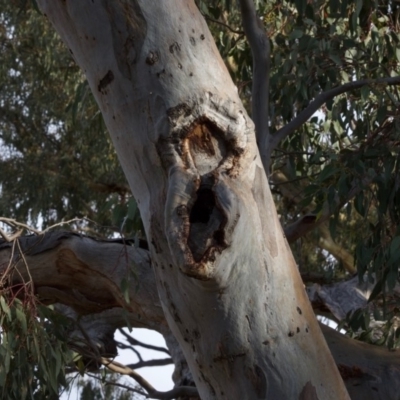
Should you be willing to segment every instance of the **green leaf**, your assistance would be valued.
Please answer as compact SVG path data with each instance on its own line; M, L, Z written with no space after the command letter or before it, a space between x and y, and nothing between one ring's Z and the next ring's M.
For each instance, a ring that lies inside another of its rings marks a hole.
M76 366L78 370L78 371L82 377L84 376L86 368L85 369L85 365L82 358L80 357L76 362Z
M22 331L25 335L27 332L27 324L26 317L23 311L20 310L22 309L16 308L16 314L17 320L21 323Z
M321 173L319 174L318 179L320 182L325 181L335 174L338 170L336 166L332 164L327 164L329 165L325 166Z
M361 92L361 96L362 100L366 101L368 98L369 97L370 89L368 85L366 85L362 87L360 91Z
M340 1L338 0L329 0L329 5L330 11L332 15L336 15L338 13L340 5Z
M364 204L364 194L365 193L361 192L354 198L354 206L357 212L363 217L366 215L366 210Z
M368 304L369 303L375 299L378 295L382 293L382 291L385 281L386 276L385 276L378 280L372 291L368 300Z
M342 174L339 179L338 184L338 194L340 198L344 198L347 197L350 187L350 186L348 182L348 178L346 174Z
M338 66L342 66L342 64L343 64L341 59L339 55L335 53L330 53L329 56L330 59L335 62Z
M396 284L398 280L398 276L399 274L397 266L394 268L389 269L386 280L387 284L388 290L391 291L394 289Z
M129 219L134 220L135 217L138 211L136 200L132 197L131 197L128 202L128 210L127 215Z
M5 374L8 374L10 372L11 354L11 350L9 349L7 349L5 356L3 359L3 363L5 371ZM4 336L4 333L3 334Z
M395 236L397 237L394 237L390 244L389 251L390 255L390 259L389 263L392 265L397 265L397 264L400 259L400 236Z
M9 321L11 321L11 313L10 309L3 296L0 296L0 306L2 310L7 316Z
M130 284L129 279L123 278L121 281L121 291L123 295L125 301L129 304L130 302L130 298L129 294Z
M299 16L302 16L304 14L307 4L307 0L295 0L295 4L299 14Z
M289 37L289 39L298 39L302 37L304 33L304 32L298 29L294 29L291 33Z

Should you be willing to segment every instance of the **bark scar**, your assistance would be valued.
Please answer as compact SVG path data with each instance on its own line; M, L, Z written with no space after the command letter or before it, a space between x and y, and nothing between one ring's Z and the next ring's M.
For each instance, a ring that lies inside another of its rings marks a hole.
M104 94L104 90L114 79L114 75L112 71L110 69L106 74L100 81L98 85L98 91Z
M308 381L303 388L299 396L299 400L319 400L315 387L312 385L310 381Z
M237 200L236 195L229 187L232 182L251 159L246 155L247 134L252 128L252 123L245 118L245 114L236 103L223 101L211 93L207 93L167 109L167 116L170 127L169 133L158 140L157 149L165 169L168 171L169 180L165 213L165 228L171 253L183 274L202 280L212 279L216 271L214 267L217 256L227 248L238 220Z

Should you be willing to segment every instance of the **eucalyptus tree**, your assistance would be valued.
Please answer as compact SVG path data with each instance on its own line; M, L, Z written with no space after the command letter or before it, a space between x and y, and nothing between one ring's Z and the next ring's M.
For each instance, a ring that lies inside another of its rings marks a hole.
M353 398L391 398L396 395L396 385L371 383L368 376L383 376L382 370L363 365L357 351L344 362L343 351L326 332L336 363L332 357L313 314L288 243L318 228L321 238L311 238L312 246L330 251L353 274L355 237L345 246L346 233L339 234L340 246L332 239L340 228L346 227L343 209L355 224L371 223L374 233L358 244L355 251L359 273L380 279L373 292L377 296L388 281L390 288L395 287L398 255L397 216L397 151L392 148L398 134L397 91L391 87L399 83L395 44L398 39L396 6L345 2L307 2L259 4L260 20L252 1L240 0L240 10L227 12L228 3L203 2L198 5L210 23L227 29L216 38L223 55L227 56L225 66L202 15L192 1L121 2L39 1L38 5L52 23L85 75L100 109L139 210L147 241L102 242L65 233L22 239L1 246L4 266L13 256L20 275L34 281L36 294L46 303L62 303L73 308L92 343L104 342L110 331L123 325L146 326L161 331L167 339L177 370L177 383L185 375L186 361L201 398L349 398L336 365L337 363ZM162 396L131 372L97 354L97 361L139 380L150 396ZM182 386L167 396L192 395L193 389ZM271 181L282 220L278 219L267 178ZM72 169L80 160L73 150L66 164ZM60 127L54 121L47 120L47 136ZM249 69L247 41L250 45L254 69ZM320 119L307 120L322 106ZM60 198L58 214L63 213L64 198ZM354 379L363 382L357 390L353 388ZM126 273L135 264L135 278ZM385 365L396 365L389 356ZM304 249L295 249L299 256L304 256ZM8 219L13 227L25 227ZM99 206L87 207L95 214ZM254 125L246 111L251 109ZM375 354L369 347L364 354ZM21 131L12 118L16 132ZM14 285L22 278L14 276Z

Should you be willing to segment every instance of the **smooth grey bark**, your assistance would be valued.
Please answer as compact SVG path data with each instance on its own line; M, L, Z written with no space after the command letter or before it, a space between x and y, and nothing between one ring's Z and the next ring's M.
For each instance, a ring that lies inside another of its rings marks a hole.
M158 1L138 0L134 1L40 0L39 5L58 31L85 74L101 110L129 184L138 203L149 243L160 299L168 325L182 348L202 399L347 399L348 395L311 309L290 250L282 234L256 143L253 124L247 115L205 23L193 1L170 0Z

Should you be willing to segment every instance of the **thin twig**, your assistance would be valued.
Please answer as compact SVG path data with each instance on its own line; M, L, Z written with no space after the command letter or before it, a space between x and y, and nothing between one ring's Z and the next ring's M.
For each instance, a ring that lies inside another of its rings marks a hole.
M234 29L227 24L223 22L212 18L206 15L204 15L204 18L208 21L218 24L227 28L227 29L233 33L241 35L245 34L244 33L243 31L237 30Z
M2 222L7 225L13 228L17 228L18 227L37 234L41 234L42 232L24 223L19 222L14 219L4 217L0 217L0 222Z
M74 218L66 221L62 221L58 223L52 225L47 228L41 232L42 234L47 232L55 228L55 227L62 226L67 224L69 225L74 222L79 222L87 219L85 218Z
M3 272L0 268L0 289L2 289L6 286L6 282L9 277L10 277L12 268L15 266L14 259L16 241L13 241L11 247L11 252L9 261L7 266Z
M117 346L120 349L133 351L132 352L135 354L139 360L139 362L142 362L143 360L141 355L139 351L135 349L132 345L121 343L123 342L116 342Z
M29 282L25 283L25 285L30 285L33 293L34 286L33 279L31 275L27 261L21 247L20 242L21 241L16 241L20 255L22 259L26 269L27 273L29 277Z
M151 350L163 352L169 355L170 355L170 352L165 348L147 344L140 341L132 337L123 330L121 329L119 329L120 333L124 336L125 336L126 340L132 345L134 345L149 349Z
M166 358L162 359L154 359L145 361L143 360L133 364L128 364L127 366L132 369L137 369L146 367L163 366L173 364L173 360L170 358Z
M12 228L20 228L16 233L10 234L6 233L5 231L0 228L0 235L5 241L10 242L21 236L24 230L31 232L37 235L41 235L55 228L56 227L64 225L74 223L72 222L82 221L82 218L74 218L70 220L66 221L62 221L53 225L49 226L49 227L42 231L24 223L19 222L14 219L4 217L0 217L0 222L5 224Z
M16 233L12 234L8 234L3 230L0 227L0 235L5 241L9 243L13 241L17 238L20 237L23 232L23 230L18 230Z

